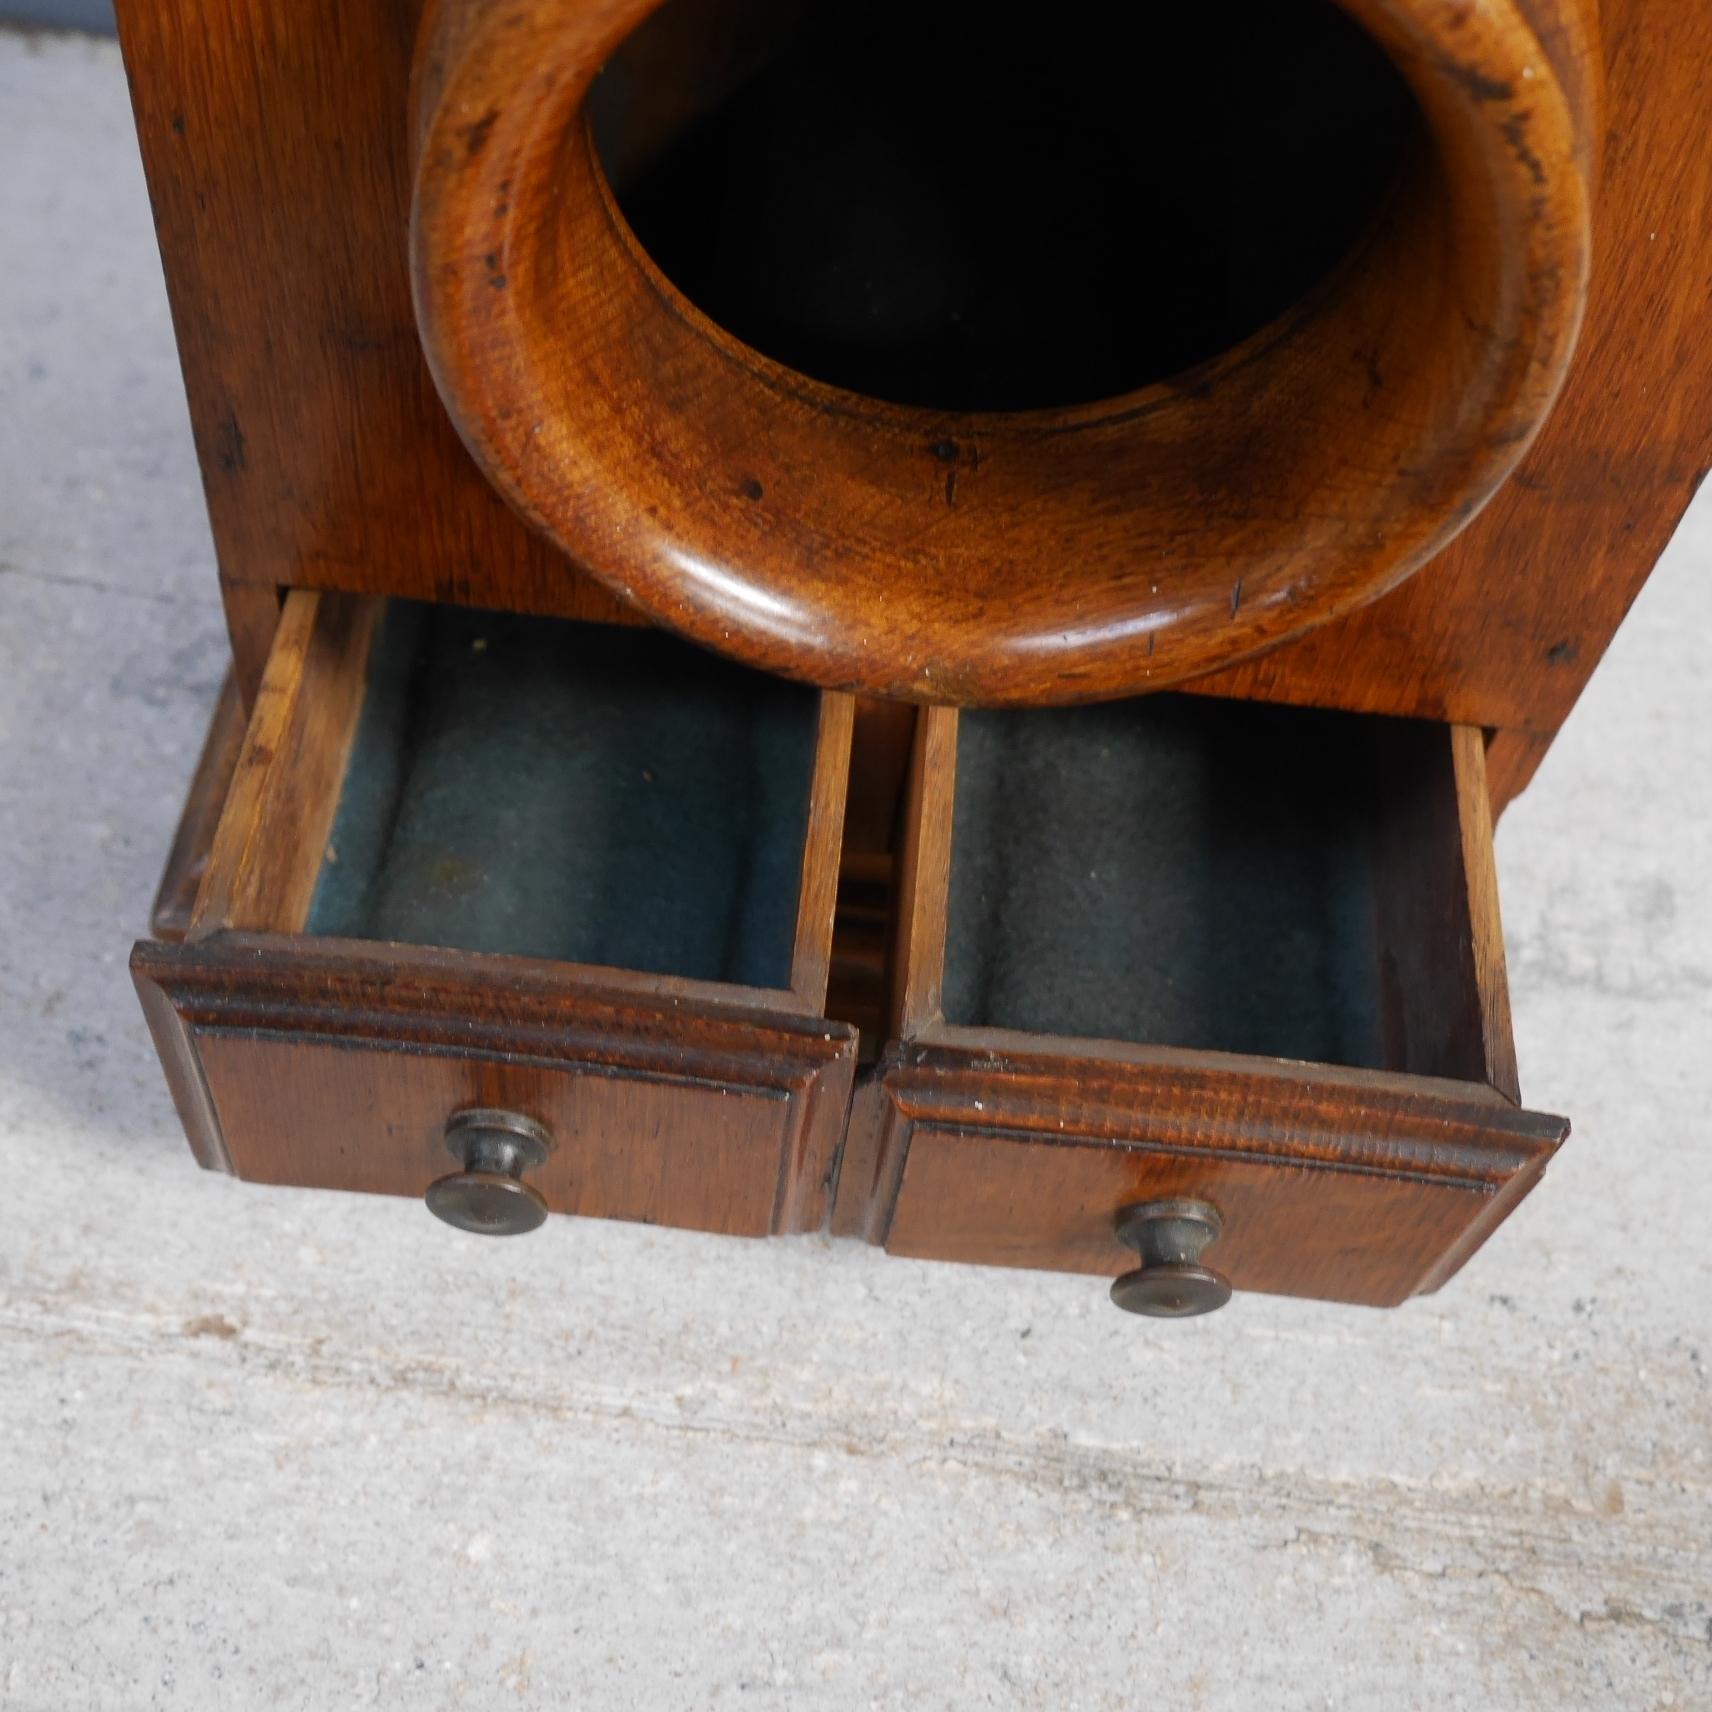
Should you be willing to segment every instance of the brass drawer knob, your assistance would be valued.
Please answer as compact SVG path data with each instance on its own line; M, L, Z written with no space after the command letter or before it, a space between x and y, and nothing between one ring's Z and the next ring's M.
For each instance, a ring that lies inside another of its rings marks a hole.
M1204 1202L1179 1198L1126 1207L1118 1216L1118 1237L1138 1252L1142 1266L1119 1277L1111 1286L1111 1299L1122 1310L1152 1317L1192 1317L1214 1311L1228 1303L1232 1288L1224 1275L1199 1263L1202 1252L1219 1237L1223 1223L1216 1209Z
M475 1234L501 1236L524 1234L539 1227L547 1218L547 1203L536 1189L522 1180L524 1172L544 1164L554 1145L547 1131L532 1119L504 1110L473 1108L458 1113L448 1120L445 1139L447 1150L460 1161L462 1169L435 1181L424 1196L430 1212L450 1225Z

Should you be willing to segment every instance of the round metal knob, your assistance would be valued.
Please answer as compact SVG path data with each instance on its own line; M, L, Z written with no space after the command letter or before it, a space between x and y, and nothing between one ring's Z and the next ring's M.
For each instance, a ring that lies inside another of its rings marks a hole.
M1152 1202L1124 1209L1118 1216L1118 1237L1139 1254L1142 1266L1119 1277L1111 1287L1111 1300L1123 1310L1152 1317L1179 1318L1209 1313L1225 1305L1231 1294L1230 1282L1220 1273L1199 1263L1201 1254L1223 1230L1219 1213L1207 1203L1186 1199Z
M531 1118L501 1110L474 1108L456 1114L448 1121L445 1139L447 1150L459 1160L463 1169L434 1181L424 1196L429 1210L444 1222L474 1234L500 1236L524 1234L539 1227L547 1217L547 1204L538 1191L522 1180L523 1173L544 1163L553 1148L548 1132Z

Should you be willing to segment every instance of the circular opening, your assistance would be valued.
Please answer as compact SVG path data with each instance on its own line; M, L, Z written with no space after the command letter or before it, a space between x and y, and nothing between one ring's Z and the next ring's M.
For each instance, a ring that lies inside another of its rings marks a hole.
M590 96L594 140L618 205L655 264L694 305L745 343L800 373L883 400L938 409L1004 411L1089 403L1130 392L1216 356L1276 318L1349 252L1394 177L1417 115L1403 80L1370 40L1325 0L1231 0L1192 6L1137 5L1136 0L1066 0L1046 34L1034 0L669 0L608 61Z

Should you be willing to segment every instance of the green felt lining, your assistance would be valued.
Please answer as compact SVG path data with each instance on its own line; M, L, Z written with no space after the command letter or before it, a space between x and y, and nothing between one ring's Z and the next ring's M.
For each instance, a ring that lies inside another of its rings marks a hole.
M1416 723L1163 695L1083 709L965 713L960 721L943 1011L951 1023L1384 1068L1373 865L1376 841L1405 793L1431 788L1430 732Z
M396 601L389 606L370 661L369 682L330 842L309 915L308 932L503 953L772 988L788 986L819 707L814 692L735 667L662 633Z

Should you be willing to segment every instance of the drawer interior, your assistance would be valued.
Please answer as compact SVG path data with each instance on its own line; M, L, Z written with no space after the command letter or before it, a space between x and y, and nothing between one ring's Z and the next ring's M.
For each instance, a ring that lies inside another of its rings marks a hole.
M812 691L738 669L655 630L597 626L401 601L390 604L378 631L335 820L306 921L306 932L523 955L761 987L786 987L789 979L816 738L817 698Z
M424 604L301 593L290 595L197 905L199 931L228 927L505 954L755 989L791 990L817 1008L824 996L851 720L849 702L733 666L660 632Z
M951 786L917 790L924 820L914 853L919 877L943 872L943 927L936 927L932 880L914 902L913 930L929 940L944 934L937 990L917 948L903 1023L1117 1041L1481 1081L1513 1082L1479 733L1457 727L1179 695L1162 695L1086 708L927 715L942 728L918 746L918 763L951 772ZM938 837L950 842L941 868L930 852Z
M903 811L889 1000L893 1044L856 1095L833 1225L905 1255L1118 1274L1136 1263L1117 1233L1121 1209L1152 1201L1204 1200L1224 1221L1210 1260L1238 1288L1390 1305L1437 1285L1461 1265L1534 1182L1567 1130L1561 1119L1521 1109L1510 1024L1481 730L1472 727L1165 695L1082 709L986 712L927 709L917 726Z

